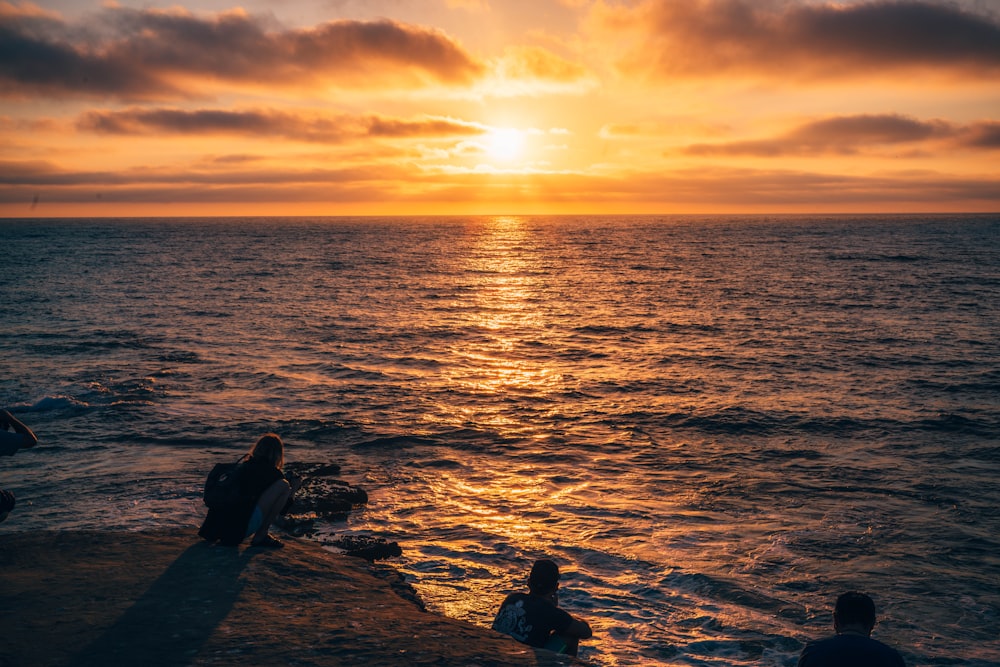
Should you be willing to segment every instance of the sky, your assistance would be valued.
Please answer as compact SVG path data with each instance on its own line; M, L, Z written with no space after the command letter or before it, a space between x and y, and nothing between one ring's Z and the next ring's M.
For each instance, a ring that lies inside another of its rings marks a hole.
M1000 0L280 0L148 2L55 0L37 3L0 1L0 217L65 216L599 214L913 212L1000 212Z

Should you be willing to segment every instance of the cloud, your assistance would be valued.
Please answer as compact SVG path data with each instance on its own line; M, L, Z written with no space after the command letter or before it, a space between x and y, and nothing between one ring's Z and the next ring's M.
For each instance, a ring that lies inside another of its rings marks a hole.
M438 118L430 117L418 120L404 120L378 116L368 116L363 121L367 128L367 135L374 137L385 137L408 138L464 136L486 134L490 130L484 125L447 118Z
M622 63L624 70L666 79L704 76L761 75L807 79L814 77L829 79L879 76L901 69L943 70L976 78L1000 72L1000 23L995 16L973 12L951 3L916 0L879 0L859 2L792 2L780 0L692 0L686 3L669 0L646 0L636 7L598 5L597 20L607 30L640 32L641 42Z
M335 85L365 88L394 87L412 88L430 84L467 85L483 73L485 67L445 34L434 30L387 20L367 21L338 20L303 29L286 29L238 10L205 17L196 16L182 9L163 11L108 7L98 15L100 22L68 24L55 17L34 12L6 10L0 13L0 91L0 95L113 96L125 99L171 98L194 95L197 82L255 87L262 84L283 87Z
M580 93L585 92L595 86L596 82L586 69L578 64L565 59L544 48L536 46L510 46L505 49L503 55L494 62L493 80L487 84L490 93L499 96Z
M927 142L941 140L953 147L972 149L1000 149L1000 123L983 122L965 126L960 126L941 120L922 121L914 118L894 114L864 115L838 116L808 122L780 136L766 139L730 142L692 144L682 149L685 154L708 156L714 155L768 157L826 155L830 154L851 155L875 150L886 147L918 146Z
M505 77L513 79L534 79L564 83L572 83L584 78L587 71L579 65L566 60L541 47L533 46L507 47L504 57L499 64L499 69Z
M287 112L274 110L243 110L205 109L198 110L130 108L122 111L93 111L85 113L77 120L77 129L104 134L127 135L235 135L268 139L281 138L310 142L333 143L361 137L415 138L480 135L488 131L485 126L455 119L438 117L423 117L415 119L403 119L374 115L357 116L343 115L336 116Z
M35 19L39 19L60 20L60 15L56 12L45 9L29 2L22 2L17 5L3 0L0 4L0 18Z
M961 141L962 145L969 148L988 149L1000 149L1000 122L994 121L984 121L968 126L961 136Z
M710 202L713 209L726 208L733 210L880 210L960 209L972 202L985 202L991 209L1000 204L1000 181L990 176L960 176L930 171L864 175L832 174L782 169L743 169L724 167L700 168L659 174L637 173L614 184L603 183L600 191L605 199L618 198L622 201L659 201L675 205L703 206Z
M599 138L609 140L641 140L660 139L668 137L700 135L701 136L716 136L728 133L729 127L719 123L709 123L699 118L688 116L675 116L656 121L651 121L627 123L608 123L601 127L597 134Z
M960 208L973 203L995 209L1000 202L1000 182L989 176L961 176L929 171L862 175L828 174L802 171L713 167L667 172L635 172L624 177L593 173L533 170L529 173L511 173L494 170L416 170L397 164L331 168L292 168L240 156L209 165L106 171L65 170L49 162L0 160L0 203L30 203L37 194L41 202L90 203L101 193L103 202L150 203L173 202L341 202L480 201L494 197L505 202L535 201L544 192L546 201L573 203L588 202L650 204L659 210L688 209L773 210L870 210L907 206L907 210Z
M376 165L330 169L331 168L293 169L282 167L262 167L250 170L242 169L227 170L215 168L201 170L190 167L177 171L166 168L139 168L115 171L84 171L63 169L49 161L0 161L0 186L18 185L43 186L64 186L89 190L97 188L161 185L174 185L189 189L192 185L203 186L230 185L251 185L256 187L274 185L326 185L339 182L360 181L402 180L407 174L403 167Z

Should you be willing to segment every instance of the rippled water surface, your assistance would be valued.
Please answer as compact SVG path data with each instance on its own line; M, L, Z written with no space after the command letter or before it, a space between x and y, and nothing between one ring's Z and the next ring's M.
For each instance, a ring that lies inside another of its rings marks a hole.
M372 501L346 523L325 525L320 534L373 534L400 542L405 554L395 563L414 583L431 609L487 626L504 593L520 587L533 558L551 556L563 567L562 606L590 621L598 634L580 653L598 665L793 665L804 641L828 634L831 600L848 588L868 590L883 614L875 636L899 648L911 665L996 665L1000 658L1000 217L940 217L299 219L0 221L6 265L0 277L0 399L40 435L39 448L0 462L0 484L17 492L20 504L0 532L48 528L146 529L199 523L200 487L211 463L237 455L266 430L285 437L290 460L341 462L347 479L368 489Z

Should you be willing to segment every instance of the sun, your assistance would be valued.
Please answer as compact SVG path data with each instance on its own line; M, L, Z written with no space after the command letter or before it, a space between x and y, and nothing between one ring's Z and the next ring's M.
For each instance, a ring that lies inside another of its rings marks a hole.
M512 161L521 157L524 151L525 143L525 133L515 128L498 128L490 131L487 137L486 151L489 156L499 161Z

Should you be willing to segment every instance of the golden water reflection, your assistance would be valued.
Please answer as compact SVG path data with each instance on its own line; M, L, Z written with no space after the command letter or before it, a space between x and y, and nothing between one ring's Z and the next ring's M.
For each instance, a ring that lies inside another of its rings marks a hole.
M628 454L605 453L594 458L593 451L570 443L573 433L557 431L568 415L587 408L566 403L579 380L574 364L558 354L568 343L548 338L564 317L574 315L575 306L565 281L566 257L554 257L535 221L512 216L491 218L475 229L476 238L454 273L466 277L452 305L449 325L468 333L449 349L444 379L457 395L476 398L449 405L443 400L435 405L432 418L457 428L491 433L498 449L506 439L519 443L501 463L496 449L483 456L472 448L456 467L436 466L431 474L407 475L408 490L430 514L394 517L393 524L413 523L407 545L418 580L416 590L440 612L487 627L505 593L524 587L524 565L537 556L561 557L552 548L562 534L574 545L592 545L596 551L655 562L669 553L668 562L683 562L689 554L681 526L657 526L653 519L671 499L663 497L621 497L608 484L608 468L619 474L628 467ZM610 642L614 621L594 614L590 619L605 645ZM566 584L566 606L586 616L586 607L574 608L572 576ZM610 516L629 516L628 531L602 520ZM590 584L585 595L598 598L615 594ZM618 663L602 651L603 664L610 667ZM570 574L575 565L566 558L565 569Z
M453 423L479 425L499 431L501 435L524 434L525 430L508 406L503 403L504 398L537 396L559 391L564 380L550 359L543 359L532 353L532 345L545 337L550 305L545 283L547 273L545 248L523 218L515 216L498 216L485 221L463 269L465 274L475 276L475 282L470 287L464 318L458 326L481 334L449 351L457 361L449 370L448 382L458 385L459 392L482 396L485 400L451 409Z

